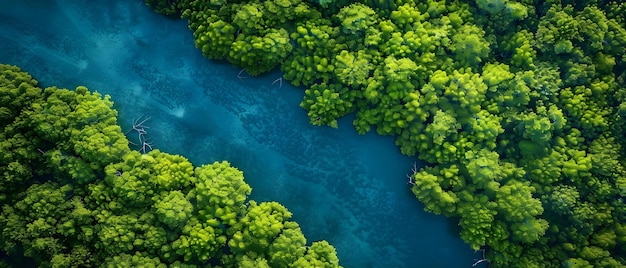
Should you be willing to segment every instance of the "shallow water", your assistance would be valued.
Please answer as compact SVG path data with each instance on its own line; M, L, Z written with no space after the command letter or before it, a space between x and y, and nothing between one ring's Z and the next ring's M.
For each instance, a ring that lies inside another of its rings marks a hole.
M150 116L148 136L161 151L187 156L195 165L227 160L244 172L246 180L253 188L252 198L260 201L273 200L281 202L294 214L293 219L299 222L309 242L326 239L336 247L342 265L346 267L470 267L477 255L458 238L456 224L440 216L428 214L411 194L405 177L415 159L401 155L390 137L381 137L374 134L358 135L353 129L350 118L340 120L338 129L310 126L305 111L298 106L304 89L290 86L286 81L272 83L282 76L277 72L254 78L238 78L239 71L227 63L206 60L194 46L191 34L184 21L165 18L154 13L140 1L89 1L79 5L74 1L16 1L0 0L0 62L17 65L35 77L43 87L54 85L71 89L81 85L111 96L120 115L120 124L127 129L134 118Z

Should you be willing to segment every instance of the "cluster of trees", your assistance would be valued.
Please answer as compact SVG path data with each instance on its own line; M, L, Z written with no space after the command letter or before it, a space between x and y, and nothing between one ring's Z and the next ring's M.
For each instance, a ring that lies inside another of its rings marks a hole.
M318 241L308 245L299 225L290 219L292 214L278 202L257 202L247 199L252 188L244 182L243 173L225 161L195 167L184 157L155 150L143 153L130 149L128 140L117 123L117 114L110 99L83 87L70 90L51 87L42 90L32 77L15 66L0 65L0 173L2 177L0 184L0 266L85 267L95 266L116 267L340 267L335 248L325 241Z
M307 110L312 124L337 127L337 118L356 112L354 126L359 133L367 133L373 126L380 135L394 135L402 154L414 155L428 165L410 175L412 190L428 211L459 219L462 238L474 248L486 250L486 258L497 267L623 267L626 263L626 174L624 164L626 97L626 4L611 0L566 1L508 0L371 0L361 1L325 0L306 2L300 0L200 1L178 0L165 5L147 1L158 9L175 6L194 33L196 45L210 59L226 59L254 75L279 67L293 85L307 87L301 106Z

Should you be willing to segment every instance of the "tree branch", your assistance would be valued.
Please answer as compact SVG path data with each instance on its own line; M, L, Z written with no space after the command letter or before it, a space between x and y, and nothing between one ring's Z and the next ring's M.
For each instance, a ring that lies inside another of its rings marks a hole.
M135 143L129 140L129 143L133 145L140 146L139 151L143 154L147 153L153 149L153 144L147 137L147 130L149 127L143 124L152 118L148 117L142 119L141 115L140 117L133 119L132 125L131 129L124 134L126 135L133 131L137 133L138 143Z

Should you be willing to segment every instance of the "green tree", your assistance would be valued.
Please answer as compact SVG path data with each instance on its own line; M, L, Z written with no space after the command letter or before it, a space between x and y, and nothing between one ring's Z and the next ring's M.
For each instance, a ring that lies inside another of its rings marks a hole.
M355 3L348 6L344 7L336 14L336 18L340 21L341 29L343 33L348 34L359 36L363 36L366 29L374 24L377 18L376 12L371 8L363 4L359 3Z
M243 173L225 161L223 162L217 162L210 165L204 165L195 169L195 176L197 179L194 196L198 210L198 214L201 220L210 220L215 217L223 224L233 226L239 221L238 217L244 214L245 210L244 202L245 202L252 189L248 184L244 182Z
M6 65L0 65L0 130L0 150L5 153L0 154L0 173L3 178L0 182L0 204L9 204L14 203L9 199L16 193L23 191L30 184L30 180L36 175L37 167L45 167L44 158L39 150L46 149L43 139L30 127L28 114L32 111L32 106L43 102L42 91L37 85L37 81L25 72L21 71L18 67Z
M293 48L290 42L289 33L282 28L278 29L268 29L262 36L241 34L240 33L232 44L227 59L236 66L242 67L248 73L252 75L258 75L273 69L287 57Z
M193 210L193 205L187 200L182 192L178 191L171 191L165 196L164 196L153 205L156 210L155 214L161 222L171 228L178 228L184 226L188 220L189 220Z
M264 29L265 24L263 16L264 10L264 6L257 1L251 1L251 2L239 5L236 6L236 10L233 17L232 22L238 29L242 31L246 34L251 34L259 31Z
M411 190L416 195L417 199L425 205L424 210L435 214L452 215L456 209L456 205L459 200L454 192L444 190L441 186L443 178L425 171L421 171L412 175L412 177L414 184Z
M231 46L235 39L236 28L230 23L224 21L213 15L210 19L197 26L193 33L196 47L200 49L205 57L212 59L222 59L226 58L231 48Z
M308 111L308 115L312 124L320 126L327 125L337 129L337 119L354 111L353 101L357 92L353 91L338 84L334 84L328 85L323 83L321 84L315 84L305 91L305 95L304 99L300 104L301 107Z
M118 256L112 256L106 258L105 262L100 266L109 268L120 267L135 267L158 268L164 268L168 266L163 263L157 258L152 258L143 254L139 252L134 253L136 254L121 254Z
M465 202L459 203L458 212L461 217L459 221L459 226L461 226L460 237L466 242L475 250L477 250L484 246L489 236L494 235L499 233L492 231L495 216L497 213L497 204L489 200L487 196L481 195L474 195L464 191L462 199ZM502 238L508 238L508 235Z
M366 54L366 52L362 50L355 52L350 52L343 49L340 54L336 56L333 62L335 73L342 83L348 85L357 87L365 84L370 76L371 71L373 71L373 67L370 63L371 55Z
M90 243L94 237L93 220L90 211L86 210L79 198L70 198L71 186L61 186L52 182L41 184L33 184L21 195L21 199L13 205L4 205L0 215L1 241L0 245L3 251L12 254L23 254L39 263L51 265L52 261L67 263L71 265L87 265L91 263L90 257L91 253L88 247L83 246L84 243Z
M304 256L299 258L297 261L292 264L292 267L301 267L305 268L314 267L339 267L339 261L336 255L336 250L328 242L324 241L315 241L308 249Z
M251 200L246 213L230 231L232 236L228 243L231 250L235 253L241 253L249 251L255 252L259 254L265 254L272 241L274 241L283 230L285 222L290 219L292 214L283 206L276 202L263 202L259 204Z
M484 37L484 31L473 25L464 25L452 36L450 49L453 54L455 59L463 66L476 66L484 60L490 53L489 42Z
M219 225L218 221L216 219L212 219L201 221L192 217L182 229L180 237L172 243L172 248L178 255L182 256L185 262L206 262L217 255L219 251L226 243L227 239Z
M282 232L271 244L268 252L270 263L273 267L288 267L297 260L302 257L303 257L307 250L306 245L306 240L298 224L287 220L284 224L284 228Z
M328 83L335 75L334 71L335 67L332 63L336 58L338 51L347 48L336 40L340 32L338 27L331 26L329 20L320 19L307 21L306 23L300 22L296 25L296 30L291 33L291 37L297 45L291 54L282 65L281 69L284 73L284 78L291 81L291 83L297 86L302 85L310 85L316 82L321 81Z

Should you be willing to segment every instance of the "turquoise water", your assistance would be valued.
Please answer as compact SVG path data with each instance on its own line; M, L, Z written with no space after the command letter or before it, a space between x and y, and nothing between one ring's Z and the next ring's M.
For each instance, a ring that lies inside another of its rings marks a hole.
M119 113L121 125L127 129L133 118L150 116L148 137L153 140L155 147L167 152L184 155L197 165L215 161L228 160L244 172L246 180L253 188L252 198L262 201L275 200L286 205L300 224L309 242L326 239L336 247L342 264L346 267L471 267L476 254L457 237L456 223L441 216L428 214L411 194L405 177L415 159L401 155L390 137L382 137L372 134L360 136L353 129L350 118L341 119L338 129L310 126L305 111L298 107L304 90L290 86L287 81L272 83L282 75L278 72L255 78L238 78L239 71L227 63L206 60L194 46L191 34L184 21L168 19L155 14L140 1L90 1L78 5L76 1L14 1L0 0L0 62L17 65L34 76L43 87L54 85L69 88L81 85L111 96Z

